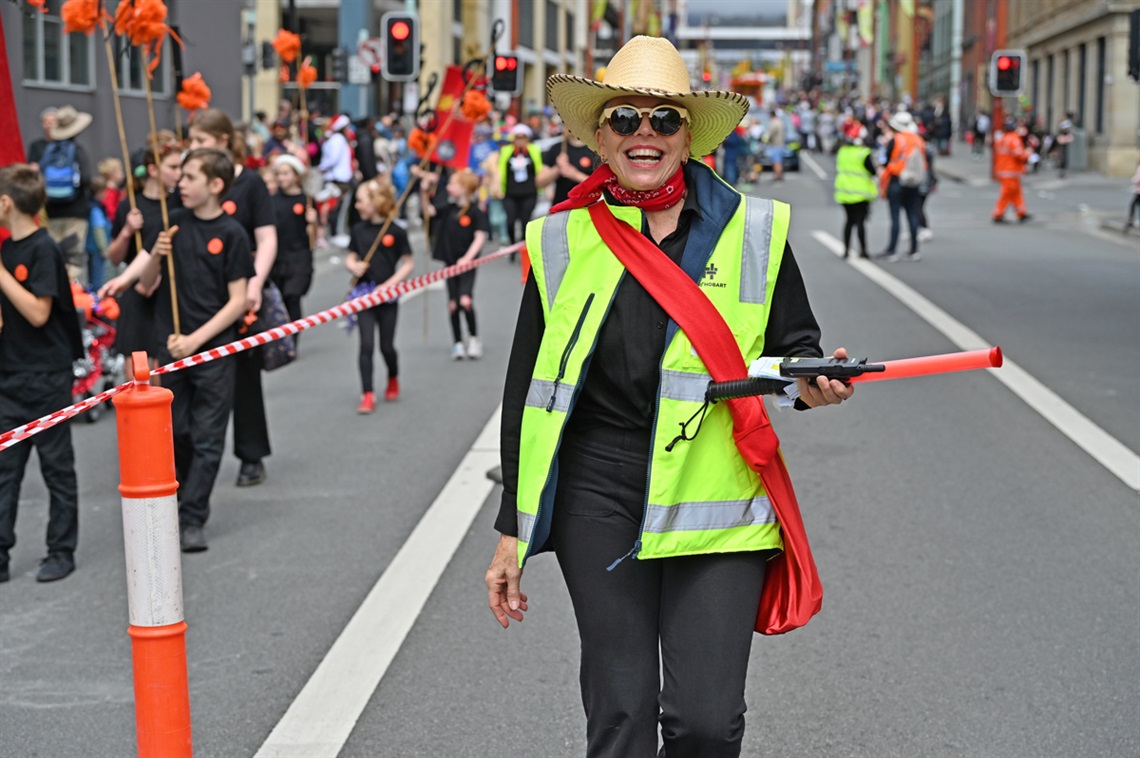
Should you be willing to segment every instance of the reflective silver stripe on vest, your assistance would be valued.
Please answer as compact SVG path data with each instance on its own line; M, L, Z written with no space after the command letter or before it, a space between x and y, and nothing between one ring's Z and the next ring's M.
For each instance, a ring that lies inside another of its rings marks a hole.
M644 531L652 533L724 529L736 527L776 523L777 519L767 497L761 496L749 500L679 503L672 506L648 505Z
M555 382L546 380L532 379L526 399L526 405L546 410L550 401L552 393L555 397L555 403L550 410L568 413L571 399L575 388L573 384L560 382L555 393Z
M740 303L764 304L766 299L767 280L774 209L773 200L746 196L740 289Z
M548 216L542 225L542 256L548 308L552 308L557 293L569 263L569 249L567 228L570 212L562 212Z
M694 402L704 402L708 384L711 380L711 376L703 373L692 373L669 370L661 370L661 399Z
M517 536L520 541L529 541L532 534L536 518L536 514L528 514L521 511L516 511L518 531Z

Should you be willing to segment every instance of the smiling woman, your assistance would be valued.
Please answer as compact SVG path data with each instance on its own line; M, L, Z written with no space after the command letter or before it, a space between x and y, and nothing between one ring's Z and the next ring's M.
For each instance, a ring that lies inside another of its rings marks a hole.
M741 196L698 159L716 149L747 112L748 99L734 92L691 91L689 74L678 51L664 39L635 37L613 57L603 82L558 74L547 81L548 96L569 131L605 161L549 215L528 225L526 238L532 269L526 283L504 391L502 439L503 497L496 528L502 536L486 577L491 610L502 626L523 619L528 597L519 588L523 565L533 555L553 549L570 593L581 639L581 679L589 756L650 756L657 753L659 725L666 755L737 756L743 735L745 674L768 561L783 547L781 529L761 480L736 450L729 408L702 403L710 372L666 307L649 293L659 283L647 271L626 271L627 248L637 248L651 266L692 280L738 341L735 361L766 356L820 355L819 332L787 241L789 209L779 202ZM800 382L800 408L839 403L852 392L838 381ZM687 422L700 416L701 424L685 433ZM767 426L744 433L772 434Z

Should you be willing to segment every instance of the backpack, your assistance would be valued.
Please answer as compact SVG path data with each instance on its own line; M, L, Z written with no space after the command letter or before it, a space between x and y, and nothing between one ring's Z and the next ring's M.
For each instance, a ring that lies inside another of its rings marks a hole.
M927 178L927 170L925 152L917 142L911 146L910 151L906 156L904 164L899 176L899 181L902 187L918 187L924 184Z
M46 195L49 202L71 202L80 197L81 173L77 158L77 146L72 140L52 141L45 150L40 163L46 186Z

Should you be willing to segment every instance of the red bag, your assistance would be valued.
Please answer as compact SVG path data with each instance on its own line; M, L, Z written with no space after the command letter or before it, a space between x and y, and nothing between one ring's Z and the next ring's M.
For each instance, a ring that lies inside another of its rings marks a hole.
M726 400L733 418L735 444L743 458L759 473L781 527L785 550L768 564L755 630L764 635L782 634L806 624L821 608L822 590L792 485L761 397L753 397ZM588 206L594 225L612 252L683 330L716 382L748 377L745 361L727 324L694 281L658 248L629 225L616 219L603 201Z

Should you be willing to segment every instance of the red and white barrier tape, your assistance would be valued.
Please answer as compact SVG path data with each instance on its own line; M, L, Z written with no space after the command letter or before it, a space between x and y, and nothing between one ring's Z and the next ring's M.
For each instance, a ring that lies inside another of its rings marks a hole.
M376 306L393 298L424 287L432 283L464 273L486 263L518 251L524 243L518 243L467 263L453 265L380 289L320 312L213 349L161 366L153 371L151 375L162 375L215 360L251 349L299 332ZM70 419L108 400L133 385L132 381L107 390L97 395L6 432L0 434L0 452L43 431Z

